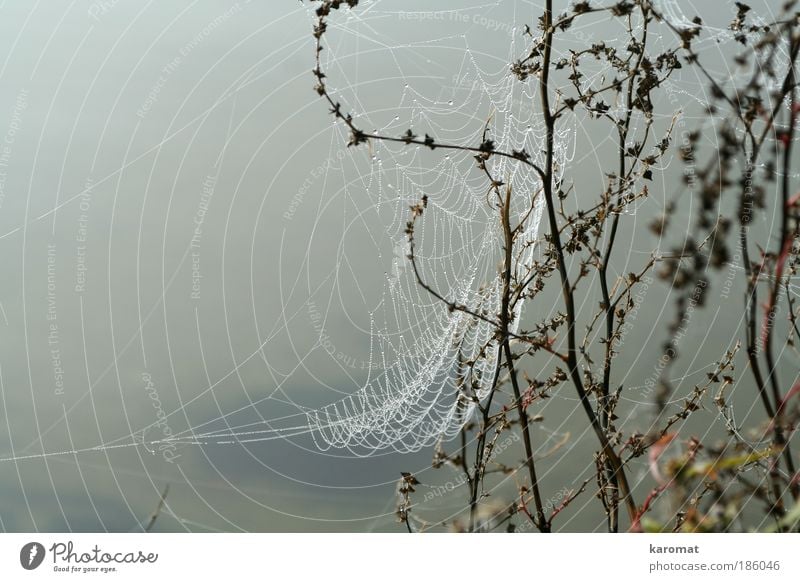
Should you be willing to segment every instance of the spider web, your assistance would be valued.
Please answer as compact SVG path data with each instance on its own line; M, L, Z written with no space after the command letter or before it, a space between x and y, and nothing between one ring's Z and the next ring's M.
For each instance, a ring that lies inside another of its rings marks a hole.
M411 453L457 434L490 391L497 369L499 352L494 325L449 307L422 288L407 258L409 250L405 229L411 207L425 194L429 205L415 228L415 257L421 280L450 301L489 316L499 311L502 285L499 269L504 235L487 195L487 179L475 169L471 153L448 154L375 140L369 144L369 169L359 169L359 151L343 150L347 137L343 127L335 126L328 159L353 163L325 164L324 183L345 182L344 197L352 203L345 224L362 218L365 202L379 223L380 245L392 249L379 302L369 310L369 354L366 379L352 378L359 388L322 407L305 407L279 386L269 399L289 404L301 413L212 431L178 435L175 440L185 443L253 442L311 434L317 449L343 449L362 457L388 450ZM326 46L322 67L329 72L329 86L345 108L352 107L361 128L377 127L375 134L399 135L411 126L417 134L429 133L442 142L476 144L485 125L499 151L526 150L537 164L543 163L544 122L531 106L538 98L534 84L517 83L507 65L527 51L529 39L522 34L524 25L534 21L539 7L515 15L510 26L492 17L498 6L492 3L451 11L403 11L408 27L428 19L462 22L480 35L497 34L498 45L509 47L492 68L464 33L400 45L381 44L394 63L396 53L457 43L463 57L453 75L434 89L419 89L409 74L395 105L373 110L363 105L359 93L360 80L342 63L338 45ZM543 206L538 175L528 167L505 158L493 157L487 165L491 174L514 187L512 217L528 219L516 245L513 265L517 279L525 278L536 251ZM372 24L398 13L392 0L377 0L330 22L335 35L368 38L379 36ZM555 138L556 180L562 178L572 159L577 127L561 127ZM660 0L656 5L676 28L695 26L676 0ZM576 27L560 34L560 45L584 47L596 38L587 28ZM703 44L718 45L733 40L733 33L725 28L704 26ZM679 78L669 86L692 101L705 102L691 80ZM605 71L600 65L586 76L586 84L598 83ZM520 300L510 330L516 333L526 305ZM674 34L666 30L654 40L673 47ZM464 360L475 363L468 378L462 377ZM325 344L320 337L309 350L324 352ZM392 112L387 121L380 115L384 109ZM306 424L285 424L305 417ZM333 308L328 307L322 317L327 320ZM270 428L254 429L253 424L265 424ZM341 388L327 387L341 396ZM459 116L468 122L453 124Z
M379 300L369 311L369 358L365 379L357 379L358 389L321 407L303 405L279 386L265 400L289 405L288 415L243 424L226 422L242 408L229 412L165 439L144 441L147 426L131 444L123 437L89 449L10 457L6 461L132 446L150 447L166 442L195 445L248 443L310 435L319 449L343 448L357 455L371 455L387 449L410 453L456 435L473 414L476 402L486 398L498 366L498 345L493 339L495 326L448 307L421 288L407 258L408 246L405 230L409 207L428 195L428 208L415 229L416 256L421 278L449 300L490 316L499 311L502 280L499 275L503 234L487 196L487 182L468 153L451 154L373 141L368 156L371 165L366 173L353 176L364 150L346 151L343 158L353 164L326 164L324 182L337 177L349 184L345 196L357 201L370 200L381 222L379 229L391 254ZM441 13L445 22L459 23L471 31L406 43L382 41L381 50L395 63L395 53L422 51L438 44L457 48L464 56L450 78L433 90L415 82L410 73L395 103L390 104L391 117L385 121L378 111L360 109L359 84L349 78L353 71L341 64L337 46L326 46L323 65L330 73L330 84L355 111L361 127L378 127L381 134L399 135L411 125L417 134L427 132L444 142L476 144L487 121L498 151L527 150L534 162L542 163L543 122L531 106L538 98L533 84L518 83L507 65L527 52L529 39L522 34L523 27L534 22L542 8L515 1L511 20L496 16L500 3L486 2ZM532 209L517 243L513 264L518 278L524 278L537 250L543 202L534 195L542 187L538 176L527 166L496 156L487 164L491 173L514 187L512 215L519 221ZM411 29L432 12L411 12L392 0L375 0L332 20L332 36L369 34L374 42L380 20L406 13L402 26ZM559 179L569 167L575 147L576 127L562 127L556 136L555 165ZM693 14L676 0L659 0L655 4L675 27L690 27ZM591 28L577 26L559 35L559 45L581 47L593 42ZM701 42L717 45L733 41L732 31L705 26ZM484 50L474 48L480 36L491 36L506 53L487 60ZM341 160L346 136L342 128L335 128L328 159ZM702 100L703 95L688 88L684 78L670 84L687 99ZM464 392L459 361L476 361ZM526 307L520 300L510 331L517 331ZM675 36L665 31L663 43L672 47ZM324 345L318 338L309 351L321 351ZM226 428L212 429L210 425L223 420ZM587 84L597 78L587 75Z
M428 207L415 228L415 258L421 279L449 301L492 317L500 311L502 282L498 267L504 236L495 211L487 201L487 182L485 176L477 176L471 154L439 155L438 164L432 170L421 170L420 156L437 156L431 152L373 143L375 153L366 191L376 205L390 205L395 211L385 229L395 253L378 309L371 313L373 343L378 372L371 375L357 392L306 415L319 448L335 447L363 453L389 448L403 452L414 451L457 434L470 417L476 405L488 395L497 373L499 345L494 340L495 326L460 310L451 310L418 284L417 276L408 263L408 243L405 228L409 206L418 203L422 192L428 197ZM490 115L490 136L500 151L527 150L540 165L545 131L542 119L530 112L535 93L515 80L505 65L495 72L482 69L465 39L463 64L441 96L432 99L406 84L397 109L401 114L439 139L451 130L430 111L442 110L447 117L458 111ZM496 156L486 165L492 175L511 185L515 192L512 216L526 225L518 240L514 266L517 279L525 278L535 250L542 205L535 193L542 187L539 177L531 168ZM557 136L555 161L560 174L570 157L572 132L564 130ZM507 62L524 50L520 28L512 31ZM520 300L510 331L517 331L523 306ZM382 129L382 134L401 134L401 123ZM475 362L465 378L459 362ZM336 51L328 51L328 68L336 62ZM466 136L474 143L481 133Z
M396 260L387 284L383 310L374 314L373 340L379 347L381 373L369 379L357 393L307 415L318 445L373 451L389 447L411 452L458 433L475 409L472 392L459 389L460 361L477 361L471 382L476 400L483 400L490 392L498 362L499 352L492 325L461 312L448 310L445 305L426 296L410 269L402 270ZM389 192L384 186L391 171L398 186L390 196L401 202L395 215L398 222L387 227L396 249L406 249L402 225L408 216L401 209L419 201L419 192L425 192L431 202L424 218L419 244L425 251L416 254L423 280L451 301L466 306L471 312L498 313L503 285L496 266L504 237L486 199L486 184L470 179L469 159L447 157L434 171L447 176L434 191L421 182L422 177L414 173L413 162L404 160L404 150L379 145L381 164L370 174L369 194L380 199ZM544 129L542 119L529 111L537 95L530 85L517 83L506 67L491 72L480 68L466 42L464 66L454 80L463 87L465 79L475 79L459 102L466 111L492 111L492 136L501 151L525 149L540 163ZM534 192L541 187L537 174L522 165L497 156L491 160L491 174L505 179L518 192ZM535 249L542 210L540 198L534 204L534 215L526 221L514 265L518 281L524 278ZM407 105L412 90L407 87L398 109L411 108L411 119L424 118L438 137L440 129L426 113L439 105L418 95ZM555 166L559 180L572 156L575 132L573 128L560 131L556 137ZM696 26L676 0L659 0L657 8L676 29ZM733 32L725 28L705 26L702 42L706 46L723 44L735 38ZM508 63L525 51L521 26L512 29ZM525 197L515 196L518 220L526 213ZM525 302L519 301L511 332L517 331ZM578 41L586 44L586 32L581 29L566 34ZM689 95L681 79L670 84L673 90ZM776 55L778 68L785 64L788 55ZM336 54L328 53L328 67L336 61ZM752 21L766 23L767 19L756 17ZM692 97L702 103L704 94ZM673 37L658 41L668 45ZM730 77L746 76L746 70ZM604 73L598 69L595 79Z

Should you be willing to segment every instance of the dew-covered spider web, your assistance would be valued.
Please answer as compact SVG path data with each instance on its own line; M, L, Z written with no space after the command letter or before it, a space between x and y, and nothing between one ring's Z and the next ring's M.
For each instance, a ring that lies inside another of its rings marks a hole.
M495 320L500 308L502 282L499 276L503 236L496 208L487 192L487 179L475 171L471 154L450 154L373 142L373 164L366 183L370 198L377 207L388 207L384 229L394 253L378 307L370 313L373 350L369 376L357 392L307 414L318 447L344 447L362 452L388 448L410 452L456 434L471 415L476 402L486 398L498 370L498 345L493 339L496 326L459 309L453 310L420 285L419 279L450 302ZM415 131L433 134L441 142L474 144L479 139L483 114L497 148L506 151L526 149L540 165L543 121L531 112L535 94L513 79L506 66L496 71L484 70L465 41L463 59L439 95L421 94L412 83L404 83L394 121L378 131L390 135L402 133L405 124L412 120ZM523 279L534 254L541 214L539 176L529 167L496 156L488 164L489 173L513 187L515 205L511 212L515 222L524 219L525 227L519 238L515 264L517 278ZM406 225L409 207L420 202L421 194L427 197L427 208L414 227L416 273L410 264ZM570 131L558 135L556 157L558 168L563 170L570 156ZM508 59L525 48L518 34L510 35ZM519 303L511 331L518 327L523 302ZM463 127L453 127L453 118L464 117ZM474 362L467 373L462 362Z
M498 347L492 325L460 311L453 311L422 289L413 270L399 268L395 261L380 308L371 314L378 373L371 375L358 392L307 415L318 445L371 451L389 448L410 452L457 433L476 408L471 396L481 402L488 394L498 365ZM422 279L450 301L467 307L472 312L498 314L502 282L498 267L503 238L495 209L486 199L487 182L470 167L470 156L439 157L439 164L425 175L415 173L420 155L436 155L418 148L411 155L401 146L396 148L375 144L378 166L371 171L367 188L378 204L390 204L396 222L385 225L395 249L406 250L404 228L408 206L417 203L422 192L430 201L416 240L422 250L415 253ZM394 121L420 120L438 139L447 128L436 124L442 107L490 115L491 136L501 151L526 150L537 164L542 164L543 123L531 105L538 99L534 84L517 83L505 66L493 71L483 68L466 41L463 60L453 79L455 100L441 101L420 94L406 84L396 111L406 113ZM531 168L496 156L490 163L490 173L513 186L516 206L512 214L519 220L525 217L525 229L516 246L514 268L517 281L525 278L536 250L542 209L541 198L531 201L542 185ZM558 181L572 160L577 127L562 126L556 138L555 164ZM663 0L657 4L666 18L677 28L696 26L675 0ZM510 27L509 63L528 49L521 27L531 19L527 16ZM568 54L570 41L587 44L587 31L579 27L560 37L562 55ZM730 30L710 27L702 43L720 44L732 39ZM461 361L477 361L473 376L466 382L473 390L461 389ZM380 128L382 134L399 134L404 128L401 122ZM525 303L520 300L511 331L517 331ZM586 82L593 83L606 72L598 69ZM472 21L492 26L492 19L472 17ZM679 80L670 87L689 96ZM668 34L661 44L668 47L673 40ZM328 54L328 67L335 61L335 55ZM370 3L374 15L381 3Z
M417 278L451 302L495 320L500 307L503 236L494 197L471 154L373 140L357 148L347 148L347 129L327 118L310 115L290 123L321 125L313 144L324 143L322 154L309 160L297 195L274 214L283 214L281 244L306 243L305 256L282 266L281 278L287 281L280 303L285 314L280 329L259 332L259 345L201 395L222 393L223 383L250 362L263 363L269 388L210 417L162 439L151 438L153 424L142 423L132 442L125 436L81 452L139 445L153 451L164 441L182 445L245 444L280 439L312 444L321 449L344 449L355 455L415 451L456 435L487 396L497 374L499 352L493 325L460 310L452 310L422 286ZM510 73L509 64L527 53L532 40L522 32L541 15L541 2L508 1L424 2L373 0L331 16L322 62L333 95L364 130L397 137L409 129L443 143L479 145L484 129L498 151L526 150L534 163L542 164L544 128L535 83L521 83ZM543 235L541 183L534 169L496 155L486 164L491 175L513 188L512 222L525 222L512 254L515 278L526 279ZM604 40L605 27L590 18L559 35L554 59ZM556 139L555 164L557 180L573 171L575 150L584 147L578 125L560 124ZM654 4L676 28L694 26L692 18L710 11L706 3L660 0ZM718 53L735 41L727 12L705 30L696 45ZM702 82L687 73L666 85L679 102L703 103ZM428 204L414 228L416 271L411 267L406 229L411 207L425 196ZM656 46L675 47L675 34L662 26L652 32ZM530 306L519 300L510 331L517 331ZM585 83L597 83L606 71L589 66ZM307 51L299 53L307 70L313 67L310 37ZM314 6L303 3L311 30ZM302 382L312 397L293 388ZM186 407L167 411L168 419ZM324 114L325 103L319 99L317 109ZM314 79L307 73L309 96ZM464 362L474 362L466 376Z
M409 452L456 434L473 413L474 400L483 401L492 386L498 363L498 345L493 339L495 327L466 313L450 309L420 286L417 276L451 302L466 306L469 311L495 315L500 307L501 280L498 267L503 240L496 212L486 195L487 183L473 171L470 156L438 156L439 164L419 174L419 156L436 156L430 152L389 146L374 143L373 164L366 186L374 203L392 208L385 230L396 253L379 308L370 314L373 354L369 369L375 370L356 393L307 414L317 445L372 451L388 448ZM446 87L436 98L416 92L413 86L406 83L395 111L402 115L379 129L381 134L400 134L407 119L439 138L448 131L446 120L440 125L442 111L451 117L461 111L489 116L490 135L501 151L526 149L540 165L544 127L531 104L537 99L535 84L518 84L505 66L493 70L484 68L464 36L464 58L452 79L454 87ZM536 247L542 208L540 198L534 198L541 185L538 177L530 168L497 156L490 161L490 173L513 186L516 220L525 218L525 229L516 246L514 268L517 280L525 279ZM416 233L418 273L397 263L407 252L404 228L408 207L418 202L422 192L431 201ZM572 158L576 127L563 127L556 138L555 166L559 180ZM529 20L528 16L510 26L509 63L527 49L521 26ZM694 26L675 1L660 2L664 14L675 27ZM381 3L370 3L363 13L350 14L348 23L379 14ZM720 28L713 31L703 42L718 43L730 38L730 31ZM497 24L491 18L473 16L466 10L467 18L490 29ZM565 36L586 45L587 32L579 27ZM467 382L461 377L463 361L477 362ZM525 302L519 301L512 331L518 327ZM430 12L408 13L409 21L424 20ZM336 54L328 51L326 69L336 62ZM344 96L357 100L357 92L343 91ZM332 76L334 84L342 81L343 74ZM471 136L462 132L460 143ZM449 13L443 18L459 19Z

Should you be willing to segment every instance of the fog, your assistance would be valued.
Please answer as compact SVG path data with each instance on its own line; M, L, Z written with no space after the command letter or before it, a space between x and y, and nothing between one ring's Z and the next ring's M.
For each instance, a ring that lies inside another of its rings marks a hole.
M347 132L335 124L313 89L312 5L294 0L144 2L101 0L90 2L11 2L0 7L0 140L0 309L0 528L9 531L140 531L169 483L168 505L155 524L158 531L395 531L395 487L400 471L414 471L429 493L458 475L430 468L433 447L406 454L386 449L371 454L326 447L308 427L306 414L356 392L384 365L374 334L377 314L388 306L387 280L409 277L400 241L409 197L421 183L454 196L459 175L469 184L481 179L469 156L381 146L347 148ZM368 126L399 134L411 124L437 128L439 137L473 143L491 113L531 115L522 93L505 113L486 86L501 87L510 63L526 46L521 27L537 22L541 2L437 1L374 0L335 17L326 55L330 87ZM536 436L545 452L564 440L544 462L543 488L552 499L592 474L593 441L573 394L565 389L548 402ZM667 289L653 281L622 351L618 381L634 388L623 407L634 426L649 424L649 399L635 391L652 377L666 337ZM733 337L740 321L724 315L742 307L736 287L694 314L684 341L688 379L702 375ZM615 274L634 270L661 243L645 227L674 192L681 169L676 162L657 175L648 198L625 224L614 265ZM569 174L577 196L596 196L612 151L603 128L581 118L571 129ZM703 84L688 70L679 80L661 128L679 108L685 129L698 122ZM604 17L571 31L559 51L620 35L614 23ZM603 529L603 518L596 509L576 506L566 518L568 530ZM698 11L711 26L724 28L734 11L680 2L689 18ZM724 37L703 44L710 68L723 71L729 44ZM527 318L549 312L556 295L527 306ZM456 509L463 500L457 492L442 502ZM633 470L647 488L645 467ZM656 42L675 43L664 29Z

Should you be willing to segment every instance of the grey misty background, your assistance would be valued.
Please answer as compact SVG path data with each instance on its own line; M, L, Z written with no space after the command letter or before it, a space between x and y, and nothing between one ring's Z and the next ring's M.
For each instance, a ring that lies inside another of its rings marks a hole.
M167 482L172 488L156 530L394 531L395 483L401 470L417 473L421 497L458 477L448 469L430 470L431 449L403 455L384 450L365 459L337 450L320 451L310 434L248 442L182 443L165 453L137 443L172 434L265 428L259 421L287 417L280 426L303 425L298 407L317 408L356 391L367 378L371 351L369 311L381 302L388 277L403 273L402 254L386 235L390 208L361 213L376 188L392 187L392 158L380 149L351 151L312 90L309 6L293 1L119 2L7 2L0 6L0 139L11 138L2 152L0 203L0 342L0 527L4 530L137 531L147 519ZM340 15L330 82L376 127L407 128L410 115L430 107L450 135L473 141L490 109L471 82L477 69L495 80L524 46L520 31L540 15L539 2L448 1L435 3L382 0L362 3L358 19ZM646 430L652 418L640 388L654 374L669 310L664 286L652 284L617 364L628 388L629 429ZM548 402L537 436L540 443L567 442L548 458L542 488L550 496L590 475L592 444L572 394L566 389ZM720 298L718 286L706 311L696 311L679 349L689 356L673 370L698 380L731 340L739 324L741 289ZM614 266L620 274L634 269L658 243L645 227L677 185L682 169L676 160L652 182L651 196L627 222ZM596 196L613 142L594 124L578 125L573 166L567 172L579 195ZM705 87L687 70L674 100L690 128L700 116L696 101ZM728 3L680 3L685 13L724 29L734 11ZM603 19L572 32L572 47L615 37L615 27ZM575 503L565 529L592 530L602 526L600 513ZM418 165L470 173L469 159L443 162L444 153L421 154ZM708 41L703 52L712 69L724 72L727 43ZM444 501L443 516L461 504L457 492ZM526 308L537 313L554 308L547 298ZM703 412L697 430L706 431L713 413ZM167 417L159 428L155 401ZM769 19L768 4L754 8ZM713 132L703 138L713 148Z

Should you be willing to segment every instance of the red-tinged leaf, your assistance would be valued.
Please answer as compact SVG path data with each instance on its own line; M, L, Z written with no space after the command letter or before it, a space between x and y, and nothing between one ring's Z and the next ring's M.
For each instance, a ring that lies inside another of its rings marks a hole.
M778 408L778 413L782 413L788 402L791 398L800 394L800 382L797 382L788 392L781 400L780 404Z
M644 501L642 507L638 509L630 527L629 531L633 533L642 533L641 519L648 510L653 502L660 493L664 491L669 484L662 484L650 492Z
M656 481L661 484L665 484L665 481L659 469L658 462L659 458L669 444L677 437L677 433L668 433L662 437L652 445L648 454L648 462L651 473Z

